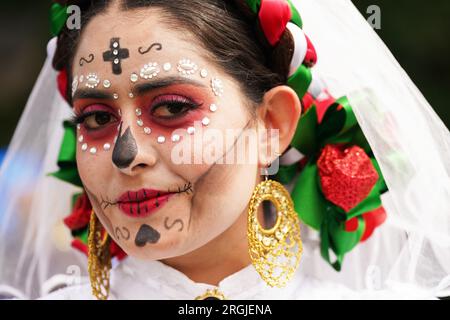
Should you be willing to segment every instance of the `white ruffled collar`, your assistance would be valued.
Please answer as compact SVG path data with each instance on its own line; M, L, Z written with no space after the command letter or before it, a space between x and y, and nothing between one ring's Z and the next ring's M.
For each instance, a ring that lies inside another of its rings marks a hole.
M281 289L277 288L272 288L266 285L252 265L250 265L225 278L216 286L204 283L198 283L193 281L181 272L159 261L145 261L130 257L128 257L111 271L111 296L117 299L181 299L191 300L206 293L207 291L216 289L228 299L292 299L294 293L304 277L297 273L287 286Z

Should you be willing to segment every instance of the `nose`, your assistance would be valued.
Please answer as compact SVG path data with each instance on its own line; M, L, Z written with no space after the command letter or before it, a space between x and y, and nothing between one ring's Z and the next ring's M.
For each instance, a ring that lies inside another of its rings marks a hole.
M133 133L131 125L124 129L124 122L122 121L119 128L119 134L116 141L112 155L112 162L119 170L128 175L133 175L146 168L154 166L156 162L156 158L154 154L148 152L148 147L140 146Z

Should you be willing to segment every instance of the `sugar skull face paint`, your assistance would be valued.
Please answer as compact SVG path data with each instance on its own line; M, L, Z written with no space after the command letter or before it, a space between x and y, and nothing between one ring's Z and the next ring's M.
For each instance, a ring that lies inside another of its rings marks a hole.
M96 57L92 54L89 54L88 58L82 57L81 57L79 61L79 65L82 66L85 64L88 64L92 62L95 58Z
M125 59L129 58L129 50L124 48L120 48L120 38L112 38L110 41L110 50L103 53L103 60L107 62L112 62L112 68L114 75L118 75L122 73L122 60Z
M112 158L113 163L120 169L127 168L134 160L138 152L138 148L135 140L131 131L128 127L122 135L122 122L119 130L119 135L117 140L116 140Z
M205 58L204 49L198 44L195 36L172 28L160 21L159 9L145 8L145 20L131 12L117 12L118 8L112 8L105 13L93 18L83 32L75 57L76 61L90 53L103 57L81 67L75 63L71 74L77 75L77 85L73 87L73 109L78 121L78 135L77 164L83 184L90 190L90 198L103 213L98 217L111 236L129 255L147 259L160 260L184 255L199 249L225 232L238 232L231 228L241 218L258 178L257 164L222 165L212 164L174 164L171 153L174 146L191 143L196 134L195 124L208 128L224 131L228 129L243 130L250 122L250 114L239 84L213 62ZM126 228L127 238L115 231ZM150 45L161 44L147 51Z

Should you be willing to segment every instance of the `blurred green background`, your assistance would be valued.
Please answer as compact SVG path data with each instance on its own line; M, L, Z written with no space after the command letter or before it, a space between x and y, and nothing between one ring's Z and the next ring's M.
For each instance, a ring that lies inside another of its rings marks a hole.
M446 124L450 127L450 107L446 105L450 98L450 43L449 39L450 27L450 0L436 0L425 2L421 0L352 0L363 15L368 17L367 8L371 5L378 5L381 9L381 30L376 30L398 60ZM8 145L31 90L45 59L46 53L46 44L50 36L49 30L48 13L51 1L23 0L19 1L0 1L0 61L1 65L0 106L0 148Z

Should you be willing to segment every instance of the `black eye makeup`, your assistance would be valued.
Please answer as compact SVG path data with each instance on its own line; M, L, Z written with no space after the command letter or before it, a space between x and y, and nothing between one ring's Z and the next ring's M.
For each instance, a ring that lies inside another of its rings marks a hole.
M181 95L173 94L166 94L158 96L154 99L150 105L150 113L151 117L161 120L172 120L181 118L191 111L200 108L203 104Z
M117 131L118 125L121 120L134 122L140 131L149 136L154 136L159 144L171 141L175 143L181 141L182 135L173 132L174 128L185 130L187 136L195 134L195 125L199 124L205 127L210 125L211 119L208 113L215 113L218 109L218 102L213 99L221 96L223 92L222 82L217 77L212 77L206 82L188 78L197 75L202 79L208 78L209 72L205 69L199 67L189 59L180 59L176 67L169 62L161 64L156 62L146 64L140 71L131 73L127 81L131 81L131 87L122 86L118 83L113 85L109 79L102 79L97 74L91 73L86 77L82 75L75 78L77 82L72 86L73 96L72 104L75 111L72 121L77 128L82 151L87 151L95 155L102 148L101 142L104 150L110 150L117 139ZM136 119L123 119L121 111L133 107ZM173 70L181 75L168 75L161 79L159 73L167 73ZM79 88L80 84L88 88ZM120 89L121 93L113 90Z
M87 131L94 130L98 130L103 128L107 126L112 123L116 123L118 120L118 116L111 111L109 107L102 105L90 105L84 109L79 113L75 113L72 117L71 122L75 125L84 125Z

